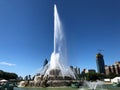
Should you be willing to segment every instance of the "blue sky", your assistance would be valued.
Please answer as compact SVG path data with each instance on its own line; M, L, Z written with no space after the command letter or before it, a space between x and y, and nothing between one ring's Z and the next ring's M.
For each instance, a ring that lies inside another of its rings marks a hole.
M25 76L26 75L31 74L35 74L37 71L43 64L45 58L50 59L51 54L53 50L53 42L54 16L53 18L54 13L54 9L53 8L55 3L57 6L59 15L62 22L64 31L66 36L68 55L69 66L70 65L77 66L81 68L81 71L83 68L90 69L96 69L96 59L95 57L98 52L97 50L99 49L103 50L102 53L104 56L105 64L110 65L114 63L115 61L119 61L120 59L120 5L120 1L118 0L0 0L0 69L5 70L3 71L15 72L19 75Z

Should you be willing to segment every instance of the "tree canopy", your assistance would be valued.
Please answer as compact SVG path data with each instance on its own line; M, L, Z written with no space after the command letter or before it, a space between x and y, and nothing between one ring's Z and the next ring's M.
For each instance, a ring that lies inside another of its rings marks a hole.
M2 70L0 70L0 79L7 79L5 80L13 79L17 79L18 77L18 75L16 73L6 72Z

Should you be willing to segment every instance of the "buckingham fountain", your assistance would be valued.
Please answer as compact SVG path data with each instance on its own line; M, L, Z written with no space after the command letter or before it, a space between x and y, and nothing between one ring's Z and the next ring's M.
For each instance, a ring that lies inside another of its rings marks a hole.
M65 37L63 31L60 19L58 13L56 5L54 5L54 49L51 55L50 62L45 65L40 72L40 76L36 76L35 79L35 81L39 80L37 79L41 77L45 80L46 80L45 84L46 82L48 86L64 86L69 85L72 81L76 79L75 75L71 68L70 67L69 65L68 67L67 60L66 47L65 42L66 44L65 39Z
M29 85L27 81L24 81L20 82L20 86L44 86L42 87L47 86L67 86L71 84L71 83L75 83L76 82L75 78L76 80L75 74L68 64L67 63L67 58L66 47L65 36L63 32L62 26L58 13L56 5L54 5L54 49L51 55L50 62L49 62L40 70L40 74L39 76L35 76L34 81L29 81Z

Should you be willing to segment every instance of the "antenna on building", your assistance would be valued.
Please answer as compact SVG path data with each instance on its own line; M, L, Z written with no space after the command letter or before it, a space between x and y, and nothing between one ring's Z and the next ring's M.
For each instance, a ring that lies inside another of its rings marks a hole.
M101 53L105 50L100 49L97 49L98 53Z

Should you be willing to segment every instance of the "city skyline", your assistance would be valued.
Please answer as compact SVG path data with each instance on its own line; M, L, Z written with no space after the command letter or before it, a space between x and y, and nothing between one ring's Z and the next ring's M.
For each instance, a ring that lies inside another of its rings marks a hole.
M53 41L54 17L53 19L54 10L53 8L55 3L57 5L58 11L62 23L64 34L65 32L67 47L68 61L69 65L80 67L81 70L85 68L88 69L93 69L97 70L96 61L96 54L100 51L96 51L99 49L104 50L102 53L104 57L105 65L110 65L114 63L116 61L120 61L120 47L119 49L120 44L119 40L120 36L120 25L119 27L120 21L120 10L119 12L120 7L119 5L120 1L116 0L115 1L111 0L107 1L102 0L98 1L92 0L94 1L86 0L87 1L80 0L82 1L75 0L77 1L69 0L70 1L64 0L34 0L36 1L30 0L10 0L12 1L6 0L1 0L0 3L0 43L0 69L5 70L3 71L15 72L19 75L23 76L31 74L36 74L41 67L42 67L43 63L46 58L50 61L50 57L53 50Z

